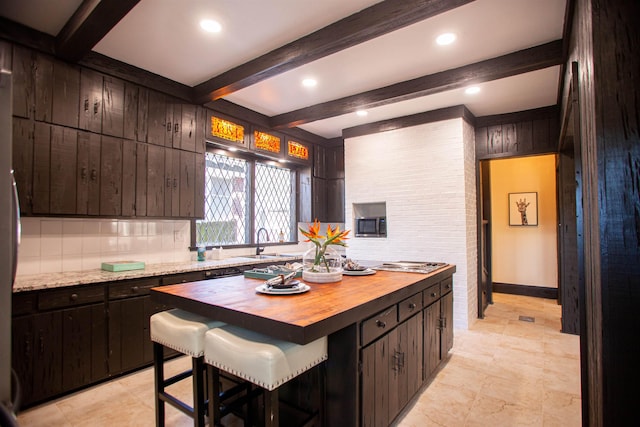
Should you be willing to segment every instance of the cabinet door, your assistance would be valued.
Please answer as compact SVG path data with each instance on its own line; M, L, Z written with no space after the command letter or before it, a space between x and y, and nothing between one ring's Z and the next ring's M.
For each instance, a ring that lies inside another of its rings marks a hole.
M61 61L54 61L53 66L52 108L52 122L60 125L77 128L79 121L79 108L78 101L80 97L80 71L78 67L70 65Z
M440 302L436 302L428 306L424 311L424 379L428 379L437 367L440 361L440 350L441 336L439 327L440 317Z
M29 405L33 400L33 368L36 352L33 316L24 316L22 317L16 317L12 318L12 366L20 382L22 394L21 398L23 405Z
M195 179L194 185L195 189L194 196L194 217L204 219L205 201L205 170L206 166L205 161L206 161L204 153L196 153L195 158L196 165L195 166Z
M362 426L389 426L389 375L391 363L389 353L389 335L387 334L362 350L362 376L361 380L362 392Z
M50 206L50 151L51 125L35 121L33 162L33 192L32 207L33 213L40 214L48 214Z
M422 335L422 316L415 314L389 333L390 364L389 381L389 420L393 420L398 415L421 386L422 382L422 352L423 348Z
M165 201L164 216L178 217L180 214L180 154L178 150L167 148L165 151Z
M121 215L122 207L122 141L117 138L102 136L101 141L101 157L100 180L100 215L118 216Z
M124 82L124 107L123 130L123 138L130 140L137 140L138 118L139 94L139 87L129 82Z
M14 116L25 118L31 118L34 110L34 79L33 66L34 64L31 50L14 44L13 49L12 63L13 103L12 112Z
M149 144L148 149L147 176L147 216L160 217L164 215L165 183L165 157L164 148L150 145Z
M195 158L196 154L191 152L180 151L179 155L180 159L180 174L179 181L180 185L179 206L179 216L184 217L194 217L195 211L194 207L195 187L195 167L196 169Z
M124 129L124 107L125 87L123 81L113 77L105 76L103 80L103 98L102 121L102 134L118 137L122 137Z
M77 213L81 215L98 215L100 212L100 155L101 148L100 139L100 135L94 133L79 131L78 136L77 204Z
M34 315L34 336L35 350L33 368L33 382L32 386L33 392L30 400L33 402L39 401L60 393L62 389L62 311L58 310L53 312L38 314Z
M165 146L176 148L180 148L181 142L181 104L177 99L167 98L166 107L166 111L165 128L166 132L165 137Z
M36 54L34 60L33 66L34 88L35 92L34 99L34 117L36 120L50 123L52 122L52 108L53 86L53 61L50 56L41 54Z
M321 221L326 221L327 215L327 191L326 180L320 178L312 177L312 217Z
M323 178L323 179L327 178L326 167L326 152L325 148L321 146L315 145L313 152L313 176L319 178Z
M77 190L76 182L78 169L77 164L77 131L69 128L57 126L52 126L51 133L50 174L51 178L50 189L50 213L55 214L76 214Z
M20 209L23 214L31 213L32 209L33 179L33 161L34 127L33 123L26 119L17 118L13 118L13 157L12 162L18 193L20 205Z
M72 390L107 377L106 352L106 347L104 338L106 330L105 317L105 304L94 304L87 306L62 310L62 346L64 350L64 356L62 360L63 383L62 387L64 391Z
M140 142L147 142L148 134L149 108L149 91L147 88L139 87L138 90L138 106L137 113L136 136L136 140Z
M147 132L147 142L151 144L165 146L166 120L167 109L166 104L166 99L164 95L158 92L152 91L148 91L148 109Z
M441 311L442 337L440 357L441 359L445 358L447 354L453 347L453 292L450 292L442 296L441 301Z
M100 73L82 67L80 79L79 125L79 129L88 130L97 133L101 133L102 125L103 77Z
M197 152L197 143L196 139L198 134L197 129L198 124L197 119L196 106L192 104L182 104L181 107L180 136L180 149L192 152Z
M147 216L147 199L148 195L147 191L148 157L148 148L147 144L141 143L136 143L136 184L135 196L136 216Z
M329 179L325 181L327 186L326 196L327 198L327 211L326 222L344 222L344 179Z
M195 151L199 153L204 153L206 144L205 139L205 135L209 135L208 129L210 129L210 125L207 121L207 110L200 106L196 106L195 135Z
M122 147L123 154L122 163L122 216L132 216L136 215L136 205L135 207L136 198L135 189L136 191L137 162L136 155L137 157L136 143L132 141L122 140Z
M109 371L111 375L123 372L142 366L145 362L144 356L145 338L145 331L149 322L144 309L145 301L151 297L146 296L131 298L109 302Z

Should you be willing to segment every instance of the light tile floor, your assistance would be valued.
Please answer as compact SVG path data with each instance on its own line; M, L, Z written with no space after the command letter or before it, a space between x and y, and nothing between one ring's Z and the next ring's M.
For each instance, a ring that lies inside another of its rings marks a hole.
M456 330L450 358L429 385L401 415L396 424L401 427L456 426L557 426L568 427L581 425L579 347L579 337L560 333L560 307L552 300L503 294L494 294L494 304L487 309L485 319L479 320L468 330ZM40 426L64 427L89 426L154 426L153 382L152 369L141 371L25 411L19 414L18 421L21 427ZM193 421L167 404L167 426L191 426ZM186 368L190 363L188 358L184 357L169 362L167 368L169 374ZM187 400L190 395L190 384L185 381L172 387L173 392ZM533 324L518 320L520 315L535 317ZM231 424L237 424L237 420L231 420Z

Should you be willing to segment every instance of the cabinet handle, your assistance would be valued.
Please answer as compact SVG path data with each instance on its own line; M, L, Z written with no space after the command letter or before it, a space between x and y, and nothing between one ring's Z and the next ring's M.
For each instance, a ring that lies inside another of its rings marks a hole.
M376 320L376 325L381 328L385 328L386 326L386 322L380 320Z
M99 101L97 100L95 101L94 102L94 115L97 115L99 110Z
M446 289L450 289L451 287L451 285L450 284L446 284L445 287Z
M41 333L39 336L39 347L41 355L43 352L44 354L44 339Z
M131 289L132 293L137 293L139 291L139 287L137 286L133 286Z
M171 180L168 176L166 179L166 187L169 188L171 187Z
M177 187L177 180L175 177L173 180L173 188L176 189Z
M97 179L97 171L96 169L92 169L91 174L91 179L92 181L96 181Z
M86 180L87 178L88 172L87 168L83 167L81 170L81 178L82 180Z
M417 307L415 303L410 303L409 306L410 311L412 311Z
M179 132L179 125L180 124L176 123L174 125L174 132L177 133Z
M166 126L167 132L171 132L172 128L171 122L167 122Z
M84 110L86 114L89 110L89 100L90 99L86 98L84 100Z
M73 293L72 295L71 293L70 300L75 302L76 300L77 302L78 296L76 293Z
M429 295L433 298L435 298L437 295L437 293L433 292Z

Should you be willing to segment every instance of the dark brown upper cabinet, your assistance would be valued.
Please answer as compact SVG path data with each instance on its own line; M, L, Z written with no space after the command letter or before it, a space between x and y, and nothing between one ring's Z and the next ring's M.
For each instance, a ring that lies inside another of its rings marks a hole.
M103 74L84 68L81 71L79 107L80 112L79 119L79 129L86 130L97 133L101 133L102 123L102 106L103 98L102 94L103 86Z

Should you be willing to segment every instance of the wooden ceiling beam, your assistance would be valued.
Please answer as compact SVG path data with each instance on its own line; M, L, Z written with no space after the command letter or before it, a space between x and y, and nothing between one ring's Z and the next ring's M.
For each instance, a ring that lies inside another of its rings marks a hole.
M129 11L135 7L140 0L84 0L56 37L56 51L57 55L70 61L75 62L83 58Z
M562 64L564 60L562 39L484 61L398 83L392 85L331 101L303 108L271 117L270 122L271 127L277 129L298 126L306 123L338 116L359 110L377 107L415 98L434 94L470 85L499 79Z
M330 25L248 62L238 66L194 87L194 103L205 104L221 98L243 88L345 49L469 3L474 0L386 0L360 11Z

